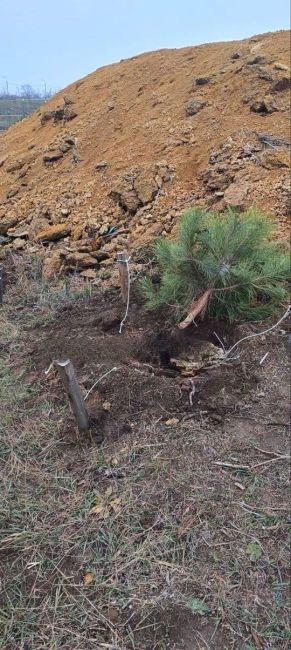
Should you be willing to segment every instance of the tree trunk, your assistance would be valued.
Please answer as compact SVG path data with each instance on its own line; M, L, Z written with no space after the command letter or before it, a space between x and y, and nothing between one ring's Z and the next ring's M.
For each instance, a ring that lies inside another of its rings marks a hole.
M210 298L212 294L212 289L208 289L197 299L193 301L189 308L189 312L187 316L178 326L181 329L188 327L193 321L201 312L205 312Z

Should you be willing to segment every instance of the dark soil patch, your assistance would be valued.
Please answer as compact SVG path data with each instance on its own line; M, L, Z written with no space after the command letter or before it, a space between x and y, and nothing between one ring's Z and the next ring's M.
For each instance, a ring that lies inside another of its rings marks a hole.
M209 618L193 614L187 607L180 606L170 607L162 612L158 610L151 613L146 620L132 623L135 634L135 641L143 644L144 650L153 650L153 647L167 647L173 650L208 650L208 648L217 648L221 649L230 647L231 642L227 635L218 630L214 618L212 622Z
M227 348L241 335L237 329L225 323L206 321L195 327L182 331L144 311L137 294L133 298L128 319L121 335L118 328L124 311L117 291L96 294L93 299L76 304L69 303L61 306L53 323L44 328L31 352L32 358L38 370L43 372L53 360L69 358L73 363L84 392L88 391L99 377L115 368L112 372L101 381L89 397L88 406L92 416L98 419L107 438L117 439L133 427L138 427L141 422L162 418L166 420L174 416L195 415L204 409L216 410L219 414L237 410L242 391L256 382L241 366L226 365L199 371L195 377L196 396L195 403L190 407L189 398L191 381L169 366L169 359L181 353L199 351L202 342L208 341L220 347L219 339ZM215 396L227 385L223 402L215 404ZM103 402L109 402L108 411L101 410Z

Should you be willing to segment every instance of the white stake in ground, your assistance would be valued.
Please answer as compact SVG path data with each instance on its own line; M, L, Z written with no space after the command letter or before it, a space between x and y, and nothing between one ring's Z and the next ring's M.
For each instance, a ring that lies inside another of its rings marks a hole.
M129 264L130 258L124 253L118 253L117 257L117 261L119 270L119 274L121 291L121 296L123 301L126 305L126 309L124 317L120 324L119 333L121 334L125 322L128 314L130 298L130 279Z

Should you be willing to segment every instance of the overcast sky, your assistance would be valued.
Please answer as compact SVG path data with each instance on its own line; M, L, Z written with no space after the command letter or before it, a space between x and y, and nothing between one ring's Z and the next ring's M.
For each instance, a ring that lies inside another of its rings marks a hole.
M289 28L289 0L0 0L0 89L8 83L10 92L14 91L17 86L28 83L43 90L44 84L57 90L103 65L146 51L162 48L174 48L214 41L241 39L255 34Z

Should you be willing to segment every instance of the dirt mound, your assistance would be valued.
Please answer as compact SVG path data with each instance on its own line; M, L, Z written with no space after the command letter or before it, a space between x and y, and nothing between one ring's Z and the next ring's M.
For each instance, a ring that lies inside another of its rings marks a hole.
M289 142L285 139L288 127L289 49L289 31L261 35L238 42L221 43L153 52L101 68L58 94L36 113L12 127L0 137L0 239L3 249L29 250L41 253L44 258L44 275L49 276L56 272L77 270L97 282L115 277L114 262L117 250L127 249L132 252L144 246L158 234L170 234L175 228L177 218L185 206L196 204L222 210L229 205L241 210L253 204L275 215L283 237L288 214Z

